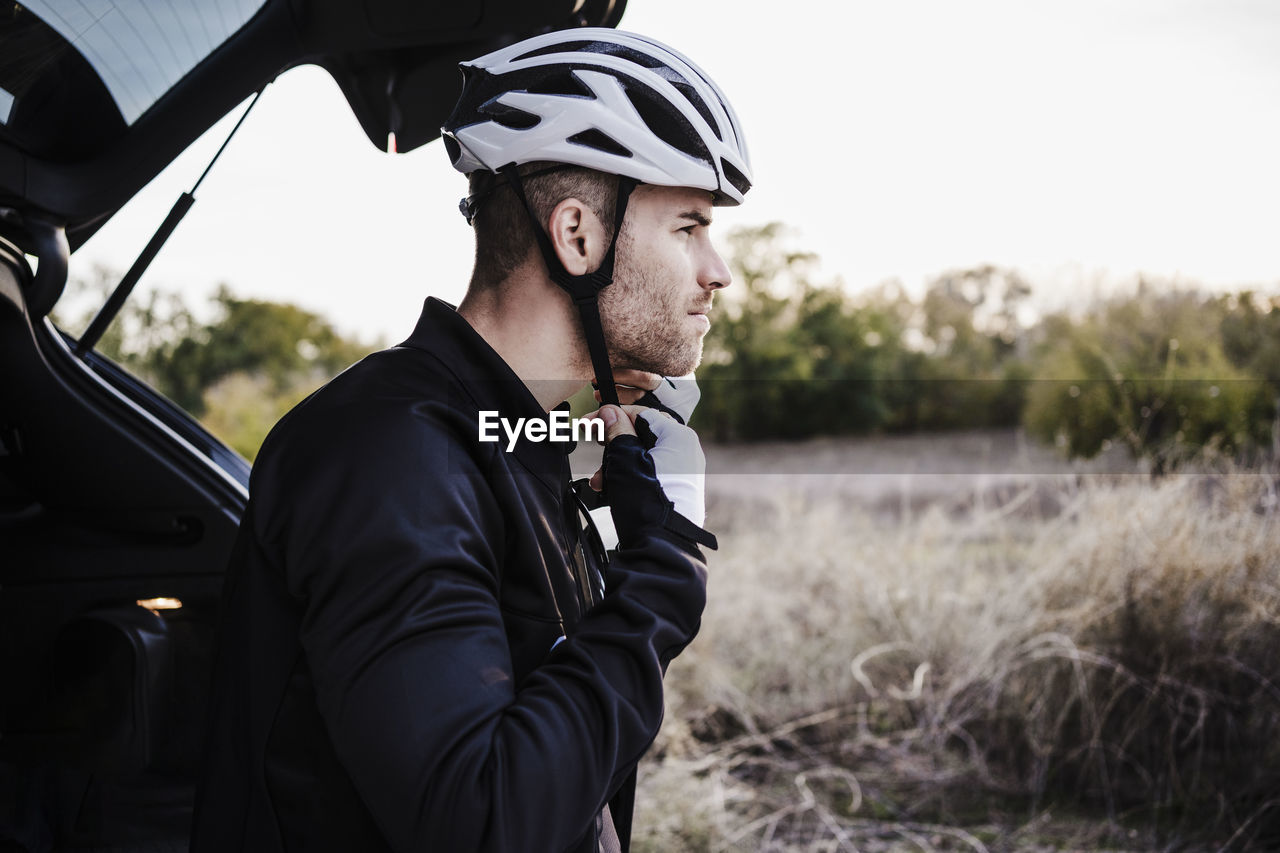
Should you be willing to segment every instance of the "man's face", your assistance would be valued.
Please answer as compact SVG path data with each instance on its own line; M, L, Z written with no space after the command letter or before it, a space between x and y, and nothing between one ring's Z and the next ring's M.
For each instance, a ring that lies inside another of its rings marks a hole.
M701 360L704 337L711 325L707 315L711 308L714 291L731 283L731 273L712 245L709 233L713 208L711 193L701 190L643 185L637 188L630 199L625 223L618 241L613 284L602 291L598 302L613 367L638 369L666 376L681 376L692 372Z

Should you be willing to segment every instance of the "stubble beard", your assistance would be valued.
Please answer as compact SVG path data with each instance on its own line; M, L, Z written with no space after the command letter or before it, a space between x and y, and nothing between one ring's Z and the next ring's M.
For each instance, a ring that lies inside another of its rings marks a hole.
M599 300L601 317L613 367L636 369L664 376L683 376L693 372L702 360L703 336L693 331L687 319L690 308L688 297L682 297L665 285L661 269L641 263L634 253L634 244L622 247L627 235L625 230L619 243L617 268L613 284L601 291Z

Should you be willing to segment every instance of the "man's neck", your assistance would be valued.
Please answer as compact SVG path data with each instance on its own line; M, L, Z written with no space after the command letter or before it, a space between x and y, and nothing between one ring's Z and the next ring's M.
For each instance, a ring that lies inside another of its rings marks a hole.
M474 282L457 311L497 353L523 382L542 408L548 411L578 391L590 381L591 369L582 352L582 335L575 324L580 322L572 310L572 306L550 282L530 276L521 269L499 288L476 287Z

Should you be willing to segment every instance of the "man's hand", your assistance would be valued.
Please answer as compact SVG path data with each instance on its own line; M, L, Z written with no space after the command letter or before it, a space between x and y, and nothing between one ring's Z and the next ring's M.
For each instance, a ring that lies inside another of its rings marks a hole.
M700 527L705 521L705 459L696 433L667 414L643 406L623 405L620 414L618 407L606 406L587 417L599 417L605 422L605 445L621 435L647 434L650 455L653 460L655 472L664 494L674 505L677 512ZM590 479L590 486L597 491L604 489L603 466Z
M606 446L615 438L620 435L637 435L634 423L635 414L643 408L633 405L624 405L621 409L607 404L600 409L585 416L589 419L601 419L605 425L605 435L604 442ZM589 479L589 484L594 491L599 492L603 490L603 467L597 469ZM600 396L597 390L596 395L598 401ZM623 416L619 416L619 411L623 412Z

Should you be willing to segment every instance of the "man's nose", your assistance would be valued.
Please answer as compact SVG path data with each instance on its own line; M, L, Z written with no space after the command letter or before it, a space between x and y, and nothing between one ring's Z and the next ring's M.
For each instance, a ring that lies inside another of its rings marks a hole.
M725 262L713 247L708 246L706 256L702 265L698 281L699 285L710 290L722 289L732 284L732 273Z

